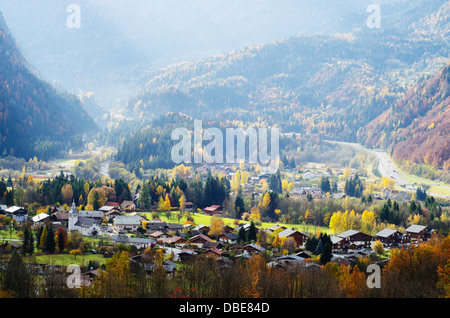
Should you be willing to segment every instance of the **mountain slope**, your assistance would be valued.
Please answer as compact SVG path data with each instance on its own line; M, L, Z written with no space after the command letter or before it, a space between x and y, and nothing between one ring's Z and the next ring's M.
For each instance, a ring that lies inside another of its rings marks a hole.
M408 160L415 163L424 163L432 165L437 168L443 168L450 171L450 62L441 70L427 80L423 80L415 85L400 99L391 107L361 130L359 134L359 139L363 144L374 147L381 147L391 149L395 160Z
M87 132L98 129L95 124L82 108L80 102L75 96L60 93L47 83L41 80L34 74L30 70L25 59L20 52L5 22L2 14L0 13L0 139L0 156L11 155L27 159L36 156L40 159L47 159L55 155L60 151L81 146L81 134Z
M435 71L444 65L448 57L448 46L426 40L413 40L401 38L393 31L379 31L329 36L297 37L252 47L242 50L197 61L182 63L159 70L148 82L143 92L130 99L127 112L137 118L146 118L169 112L180 112L199 118L219 118L223 120L254 121L262 116L269 125L283 122L283 129L295 131L306 134L316 133L328 138L356 141L356 132L387 109L397 98L401 97L406 88L414 83L420 75Z

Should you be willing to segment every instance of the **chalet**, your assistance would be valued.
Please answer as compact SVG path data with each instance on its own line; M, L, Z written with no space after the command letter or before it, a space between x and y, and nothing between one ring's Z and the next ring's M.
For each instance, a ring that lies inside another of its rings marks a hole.
M150 248L156 245L156 241L151 239L145 238L134 238L127 235L112 235L111 238L115 244L122 244L134 246L138 248L138 249L145 248Z
M133 256L130 260L131 263L135 265L140 266L149 274L153 272L153 270L158 266L155 264L149 263L142 259L141 255L135 255L137 256ZM178 267L179 266L170 261L163 261L162 265L167 275L168 274L173 274L177 271Z
M98 210L106 214L107 213L112 211L116 211L119 212L120 210L118 206L112 206L106 205L102 207Z
M26 215L27 213L27 211L22 207L13 206L5 210L6 214L12 216L22 215Z
M219 236L219 240L227 243L232 244L236 243L238 236L234 233L223 233L223 234Z
M170 237L165 233L161 231L155 231L149 234L149 236L153 239L157 240L158 242L161 241L161 243L163 239L166 239Z
M9 216L17 221L18 224L21 224L27 221L27 211L22 207L13 206L5 210L7 216Z
M370 248L373 241L374 241L374 237L373 237L369 235L358 231L352 230L348 230L338 235L338 237L342 238L344 239L346 243L351 243L355 244L357 248L360 247Z
M408 234L411 239L422 241L425 241L431 237L432 233L434 233L434 230L430 229L426 226L420 225L412 225L405 230L406 234Z
M109 219L113 219L118 216L122 215L123 214L119 211L115 209L104 213L106 218Z
M286 265L294 265L302 263L305 261L305 258L295 255L285 255L287 256L283 256L276 258L276 260L279 264Z
M184 244L186 243L186 239L180 236L174 236L172 237L165 238L160 241L164 244L179 245Z
M194 204L191 202L186 202L185 205L185 209L188 211L192 211L194 208Z
M166 222L158 221L157 221L154 220L147 223L147 229L149 233L158 232L163 232L163 233L167 232L167 229L168 227Z
M277 225L274 225L270 226L267 230L272 233L276 231L277 230L282 229L283 232L285 230L288 229L284 226L276 224Z
M343 257L338 256L334 256L331 258L331 262L334 263L338 263L336 264L341 265L350 266L352 264L351 260L348 259Z
M209 241L210 242L205 242L202 247L204 249L221 249L223 248L223 244L221 242L217 242Z
M344 251L346 247L346 243L345 239L337 236L331 236L332 248L333 251Z
M174 223L167 223L167 230L169 231L173 231L177 233L179 233L183 231L183 226L182 224Z
M4 215L5 213L6 215L7 206L5 205L0 205L0 214Z
M189 239L189 241L191 244L202 245L207 242L210 242L211 240L208 236L201 234L199 234Z
M290 238L290 237L294 238L294 239L297 244L297 246L303 246L306 241L308 237L307 235L294 229L295 228L290 228L292 229L286 229L279 233L278 234L279 238Z
M233 232L233 228L227 225L226 225L222 228L224 234L225 233L231 233Z
M183 250L179 253L178 254L178 260L184 263L194 262L195 261L197 257L197 253L191 250Z
M210 228L209 230L209 227L202 224L199 224L201 225L197 225L196 228L195 226L193 230L199 231L201 233L205 232L209 232Z
M15 241L7 241L4 243L0 244L0 254L11 253L20 251L22 247L22 243Z
M165 222L159 221L151 221L147 224L147 228L150 233L157 232L163 232L163 233L167 232L168 226L169 225Z
M69 214L66 212L59 212L59 211L57 212L52 214L50 217L54 224L59 224L62 226L63 226L67 227L68 223Z
M246 251L251 254L254 253L256 253L257 254L265 251L265 249L259 245L255 244L256 243L253 243L246 245L243 247L244 251Z
M203 210L205 214L209 215L210 216L218 214L222 213L221 212L221 206L219 205L213 205L208 207L207 207Z
M204 253L201 254L210 257L212 257L216 259L220 258L223 252L220 250L216 248L209 248L211 249L207 249Z
M311 252L304 250L306 251L302 251L294 255L301 257L305 259L311 258L312 254Z
M123 210L135 210L136 208L135 202L126 200L122 202L120 206Z
M399 231L390 229L384 229L379 232L375 234L377 240L378 240L384 244L388 245L397 244L401 244L409 242L410 237L406 234L400 233Z
M41 213L35 216L31 219L34 224L38 224L38 223L40 224L44 222L46 220L50 220L49 217L51 217L47 214L45 213Z
M119 216L115 218L114 217L113 225L118 232L133 232L137 230L137 229L141 224L141 219L140 217L132 216Z

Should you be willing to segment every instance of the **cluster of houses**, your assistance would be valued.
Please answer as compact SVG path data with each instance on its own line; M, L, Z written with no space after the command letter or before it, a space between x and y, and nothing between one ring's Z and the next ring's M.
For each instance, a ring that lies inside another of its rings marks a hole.
M164 222L156 220L147 222L146 232L148 237L144 238L132 237L125 234L113 235L112 238L115 244L121 244L132 245L139 249L153 247L157 245L164 248L167 254L173 254L173 262L169 261L165 262L165 269L177 270L176 262L189 263L200 257L207 256L212 257L222 266L226 266L234 260L247 259L253 255L265 252L267 247L255 243L243 244L238 242L238 233L241 228L248 230L250 226L247 222L233 228L227 225L223 227L222 233L215 241L208 236L209 227L204 225L191 226ZM379 240L387 247L401 246L405 247L413 243L426 241L430 238L434 231L425 226L417 225L412 225L402 233L396 230L384 229L373 236L354 230L349 230L331 237L332 242L333 262L350 265L352 261L360 257L366 257L372 253L372 246L375 241ZM273 258L268 264L269 266L284 267L295 264L309 268L319 266L313 262L305 261L313 255L303 249L309 235L293 228L289 228L279 225L274 225L264 230L269 234L277 233L279 238L293 238L295 242L298 253L285 255L274 253ZM138 262L139 258L135 258L133 262Z
M122 244L135 247L138 251L158 246L163 248L167 254L173 254L172 261L166 261L163 265L167 273L172 273L177 270L178 266L175 262L180 262L184 263L193 262L196 258L206 256L214 258L222 266L228 266L233 259L237 260L250 258L254 254L263 253L269 246L255 243L243 244L238 241L238 234L242 227L247 232L251 225L247 223L242 223L234 227L224 226L219 236L213 240L208 234L210 230L209 226L203 225L182 224L165 222L158 220L148 220L143 214L135 213L125 213L120 205L106 205L97 211L78 211L73 203L71 209L66 212L54 207L50 214L42 213L30 219L35 224L42 223L67 227L68 232L76 231L86 236L108 235L112 243L116 245ZM375 241L381 241L385 247L407 247L412 244L429 240L435 231L423 225L411 225L403 233L397 230L389 229L383 229L373 236L354 230L348 230L337 235L331 236L333 257L331 261L343 264L350 264L355 258L367 256L373 252L372 248ZM295 242L296 254L285 255L276 250L268 266L283 267L295 264L310 268L318 267L316 263L305 261L312 256L304 248L309 235L293 228L288 228L281 225L274 225L264 230L269 234L277 235L281 239L292 238ZM4 214L14 217L18 222L27 216L25 209L18 207L2 208ZM221 214L221 206L212 206L204 209L205 213L211 215ZM139 254L130 260L137 264L144 262ZM147 262L144 267L150 272L154 269L154 264Z

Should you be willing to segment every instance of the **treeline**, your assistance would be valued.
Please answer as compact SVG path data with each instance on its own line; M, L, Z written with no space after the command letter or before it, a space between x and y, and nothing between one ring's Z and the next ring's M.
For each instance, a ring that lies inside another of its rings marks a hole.
M121 179L109 180L104 183L100 178L96 182L86 180L83 178L77 178L73 175L66 175L62 172L54 178L41 181L35 181L32 177L28 177L24 174L17 179L17 186L14 188L11 178L0 180L0 203L10 206L14 205L23 206L28 209L29 216L34 216L43 207L62 205L70 206L74 201L77 206L83 208L97 209L105 204L108 200L120 203L125 200L130 200L134 197L128 183Z
M170 204L170 208L180 208L184 209L183 202L192 202L195 208L204 208L213 205L222 205L224 201L230 198L230 183L227 178L209 173L204 182L198 173L188 182L181 178L169 178L163 174L151 177L149 181L143 183L142 187L138 188L139 192L138 207L142 209L151 208L157 208L161 206L161 200L169 200Z

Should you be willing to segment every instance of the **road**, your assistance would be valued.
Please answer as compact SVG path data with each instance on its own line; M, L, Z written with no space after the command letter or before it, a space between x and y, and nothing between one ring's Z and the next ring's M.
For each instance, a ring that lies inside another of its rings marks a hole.
M328 142L345 145L352 147L359 150L375 154L378 160L378 166L377 168L380 174L384 177L388 177L394 180L397 183L395 184L403 187L410 183L405 180L400 173L395 170L394 164L389 156L386 151L380 150L376 150L367 148L361 145L356 143L342 142L330 141L326 141Z
M416 191L410 187L407 186L412 184L403 178L402 174L397 171L393 162L388 153L382 150L375 149L370 149L356 143L343 142L333 141L325 141L330 143L339 144L349 146L359 150L375 154L378 160L378 166L377 168L380 174L384 177L388 177L394 180L397 186L404 188L405 191L411 192ZM432 185L440 186L450 190L450 187L438 184L432 180L428 180L427 184ZM430 192L433 196L437 197L446 198L450 198L450 196L448 195L439 194Z
M109 172L110 160L103 162L100 165L99 173L103 176L110 177Z

